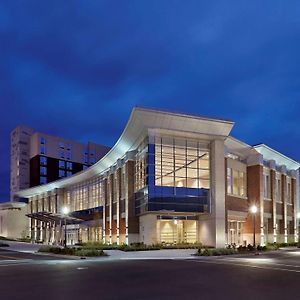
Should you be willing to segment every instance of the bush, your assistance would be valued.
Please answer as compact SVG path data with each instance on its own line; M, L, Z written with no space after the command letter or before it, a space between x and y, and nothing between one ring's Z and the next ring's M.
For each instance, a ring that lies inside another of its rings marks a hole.
M107 256L107 254L102 250L92 250L82 249L78 249L80 250L76 250L75 253L76 256L95 257L103 256Z
M102 256L107 256L107 254L102 250L93 249L89 249L77 248L79 249L69 247L65 248L58 247L44 246L39 249L38 252L50 253L62 255L66 255L85 256L89 257Z
M196 254L196 255L201 256L213 256L230 255L235 254L238 252L234 249L230 248L218 248L212 249L204 248L199 248Z
M75 248L71 248L67 247L67 248L54 247L48 246L43 246L45 247L41 247L38 251L39 252L51 253L55 254L66 255L75 255L76 250Z
M8 238L1 236L0 235L0 240L10 241L14 241L16 240Z

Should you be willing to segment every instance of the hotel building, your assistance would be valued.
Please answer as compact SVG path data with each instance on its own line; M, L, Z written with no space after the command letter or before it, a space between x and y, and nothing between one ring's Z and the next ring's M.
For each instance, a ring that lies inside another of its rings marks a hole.
M13 194L20 190L39 185L48 183L59 179L59 178L71 176L76 173L85 169L100 159L109 151L108 147L91 143L84 144L43 133L36 132L31 128L24 126L17 126L11 133L11 181L10 179L11 200L13 200Z
M205 245L223 247L227 244L245 245L253 242L254 224L249 208L254 203L257 207L255 230L257 243L263 245L267 243L297 241L297 222L296 217L299 205L299 163L281 154L265 145L250 146L230 136L234 123L230 121L176 113L139 108L134 108L124 131L112 149L101 159L89 168L69 177L17 192L13 196L28 200L29 234L33 240L48 243L62 243L64 236L64 225L67 229L67 243L73 244L79 241L100 241L117 244L139 242L147 244L164 243L189 243L200 242ZM67 215L62 215L62 207L68 207L71 212Z

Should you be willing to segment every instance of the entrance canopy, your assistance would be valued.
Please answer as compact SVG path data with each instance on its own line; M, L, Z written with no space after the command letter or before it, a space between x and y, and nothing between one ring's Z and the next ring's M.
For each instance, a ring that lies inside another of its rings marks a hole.
M45 222L54 222L57 224L61 223L63 224L67 223L67 225L74 224L80 224L92 220L98 220L102 219L103 207L103 206L87 209L71 212L70 214L66 215L59 213L45 212L47 211L38 212L25 215L30 218Z
M74 224L79 224L83 222L83 220L66 215L48 212L36 212L38 213L33 213L25 215L28 216L30 218L45 222L49 222L59 224L59 223L64 224L66 223L67 225Z

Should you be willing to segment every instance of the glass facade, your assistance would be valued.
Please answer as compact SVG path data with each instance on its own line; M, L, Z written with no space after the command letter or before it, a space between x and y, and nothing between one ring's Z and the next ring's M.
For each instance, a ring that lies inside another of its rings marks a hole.
M198 141L168 137L155 137L155 144L148 144L144 142L138 150L136 157L135 168L135 174L136 184L135 188L136 194L136 214L140 214L149 211L195 212L201 212L208 211L209 198L210 194L210 157L208 144L205 144Z

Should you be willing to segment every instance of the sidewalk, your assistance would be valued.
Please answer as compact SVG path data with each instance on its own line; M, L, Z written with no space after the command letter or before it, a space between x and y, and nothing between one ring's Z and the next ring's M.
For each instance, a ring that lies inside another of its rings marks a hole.
M43 245L39 244L35 244L22 242L12 241L6 241L4 242L10 246L7 248L6 249L8 250L20 252L27 253L34 253L38 251L38 249Z

